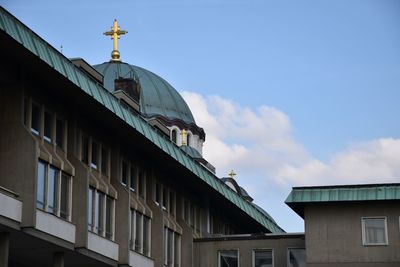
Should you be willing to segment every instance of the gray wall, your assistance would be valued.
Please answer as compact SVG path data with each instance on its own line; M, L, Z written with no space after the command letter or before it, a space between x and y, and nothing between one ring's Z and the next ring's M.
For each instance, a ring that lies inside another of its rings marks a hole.
M307 258L307 266L336 266L340 263L340 266L400 266L400 235L399 226L400 206L394 202L372 202L354 203L343 203L319 204L306 206L304 211L305 219L306 250ZM361 217L386 216L388 229L388 246L363 246L362 239Z

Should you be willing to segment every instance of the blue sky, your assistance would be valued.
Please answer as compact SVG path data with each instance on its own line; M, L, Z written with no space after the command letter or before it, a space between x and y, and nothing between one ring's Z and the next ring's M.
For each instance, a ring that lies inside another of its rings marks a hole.
M287 231L303 231L302 221L283 202L293 186L308 184L326 184L376 182L396 182L400 180L400 125L398 117L400 113L400 2L395 0L277 1L206 0L202 1L175 0L139 1L2 1L4 7L56 48L63 46L63 53L68 57L82 57L93 65L109 60L113 42L101 34L111 27L114 19L118 19L122 28L130 32L119 41L123 61L147 68L169 81L178 91L182 92L190 105L197 121L208 132L205 154L217 168L221 177L231 168L238 172L237 180L255 196L256 202L265 208Z

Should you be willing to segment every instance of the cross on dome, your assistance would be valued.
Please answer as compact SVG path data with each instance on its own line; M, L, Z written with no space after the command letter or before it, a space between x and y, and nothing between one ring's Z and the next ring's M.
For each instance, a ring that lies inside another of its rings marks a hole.
M103 34L107 36L111 36L111 39L113 39L113 50L111 54L111 61L121 61L120 57L120 53L118 49L118 39L120 39L120 36L128 33L128 31L122 30L120 28L118 25L118 24L117 20L114 20L113 26L112 26L110 31L104 32Z

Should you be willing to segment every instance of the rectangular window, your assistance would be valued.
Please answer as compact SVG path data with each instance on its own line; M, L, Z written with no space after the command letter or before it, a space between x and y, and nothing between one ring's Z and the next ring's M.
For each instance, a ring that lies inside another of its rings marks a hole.
M140 197L144 198L145 196L145 176L144 171L140 170L139 172L138 170L138 192Z
M64 149L64 121L58 118L57 117L56 124L56 145L62 149Z
M24 108L23 113L23 121L25 126L29 127L28 122L29 124L28 120L29 114L29 107L30 107L29 103L29 99L25 97L24 96L23 104Z
M67 219L69 214L69 205L68 201L69 191L69 180L70 180L69 176L64 173L62 173L61 177L61 181L60 200L60 217Z
M48 207L47 208L48 212L56 214L57 210L56 199L57 201L57 195L58 175L58 170L51 166L49 167L48 174L47 199L47 203Z
M171 214L175 214L175 192L171 191L169 193L169 213Z
M128 177L128 163L124 161L123 160L122 165L121 181L123 185L127 185Z
M113 200L111 197L107 196L106 201L106 225L105 229L106 233L105 234L107 239L112 239L113 235L112 223L113 213Z
M291 248L293 249L288 249L288 266L291 267L306 267L306 256L305 249L295 248Z
M45 207L45 201L46 175L46 166L43 162L39 161L38 163L37 170L37 208L42 209L46 208Z
M386 217L376 217L374 218L362 218L362 227L363 241L363 245L388 245L387 225L387 221Z
M98 191L96 191L96 215L95 220L96 218L96 224L97 232L99 235L103 235L104 229L104 193L102 193Z
M239 265L239 254L238 250L225 250L223 251L219 251L218 256L219 254L219 267L238 267Z
M98 150L98 144L96 142L92 142L91 164L90 165L92 168L97 170L98 162L98 155L99 157Z
M143 225L143 254L147 256L151 255L150 254L150 220L148 217L144 216Z
M174 233L174 265L175 267L179 267L180 265L181 259L181 240L180 235L176 233Z
M174 232L169 229L168 228L167 246L167 266L171 266L172 267L174 264Z
M180 236L179 234L166 227L164 227L164 265L170 267L179 267L180 265L180 248L181 250Z
M52 138L52 133L53 117L51 113L47 111L45 111L44 116L44 140L51 142Z
M155 188L155 201L157 205L160 205L161 197L161 191L160 184L158 183L156 183Z
M83 136L82 139L82 150L81 159L83 163L88 164L89 162L89 138L87 136Z
M36 104L32 104L31 121L31 132L37 135L39 135L40 131L40 120L41 110L40 106Z
M131 208L131 232L130 243L131 249L139 253L149 256L150 252L150 219L141 213L138 212Z
M163 185L162 200L162 208L165 210L167 210L168 204L168 189L164 186Z
M272 250L268 250L258 249L257 250L253 250L253 267L273 267L273 254Z
M130 173L130 189L133 191L135 191L137 182L137 171L135 167L131 166Z
M93 231L94 231L94 218L93 214L94 208L94 199L95 191L93 188L89 188L88 197L88 230Z
M108 150L106 148L102 147L101 152L101 171L103 175L108 176L108 162L109 164Z
M142 253L142 248L143 242L142 237L143 227L142 223L143 219L143 215L139 213L136 213L136 225L135 242L135 248L134 250L140 253Z

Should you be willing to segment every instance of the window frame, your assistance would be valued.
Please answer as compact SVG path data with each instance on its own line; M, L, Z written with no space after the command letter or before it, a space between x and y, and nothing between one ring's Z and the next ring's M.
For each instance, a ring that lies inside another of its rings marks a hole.
M256 267L255 264L255 260L256 252L259 251L270 251L271 253L272 263L272 267L276 266L275 265L274 253L274 249L272 248L253 248L252 251L252 267Z
M88 190L87 215L88 213L87 224L87 229L91 232L114 242L115 234L115 198L101 191L94 187L89 186ZM107 233L107 217L110 213L110 217L111 216L109 221L111 225L110 226L111 233ZM102 197L102 211L100 211L99 207L100 197ZM107 212L109 203L107 199L111 199L111 206L109 210L111 212ZM101 223L101 228L99 232L99 226ZM91 195L91 204L89 201ZM100 212L101 217L102 218L98 217ZM89 219L89 217L91 220L91 225ZM91 214L90 218L89 214ZM92 194L89 193L92 192Z
M144 255L148 257L150 256L151 248L151 218L143 213L133 208L130 208L130 228L129 245L129 249L138 253ZM140 216L140 225L138 230L138 216ZM141 233L139 239L137 237L137 233ZM146 229L147 237L145 234L145 229ZM139 240L139 244L137 244L137 240ZM146 244L149 247L145 247ZM146 222L147 219L147 224Z
M387 216L368 216L366 217L361 217L361 221L362 237L362 245L365 246L385 246L389 245L388 232L387 220ZM367 243L366 237L365 221L369 219L382 219L384 220L385 232L385 243Z
M228 251L236 251L237 257L237 263L238 261L237 267L240 267L240 252L239 248L230 248L232 249L228 249L218 250L218 267L221 267L221 252Z

